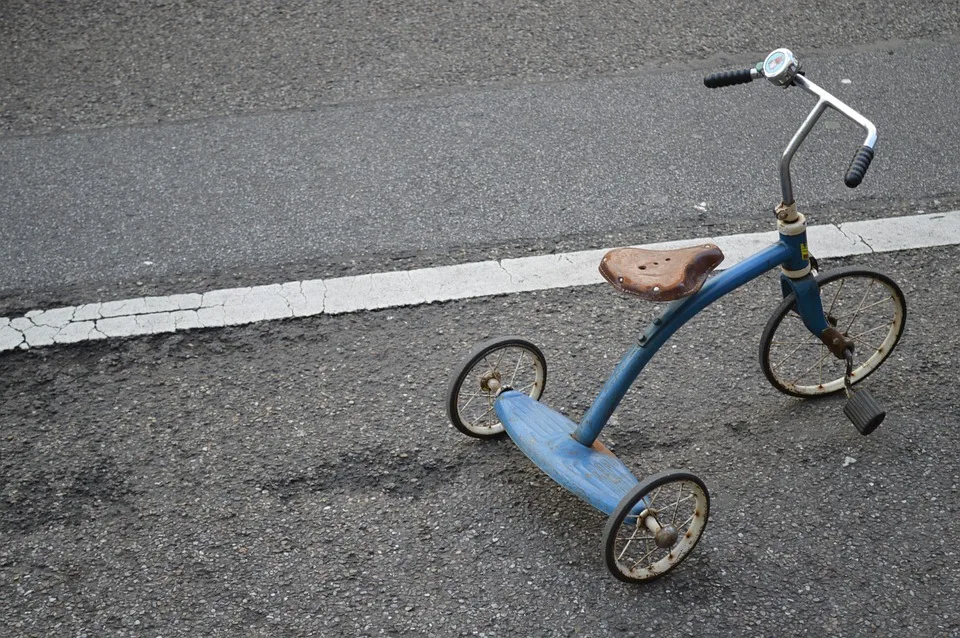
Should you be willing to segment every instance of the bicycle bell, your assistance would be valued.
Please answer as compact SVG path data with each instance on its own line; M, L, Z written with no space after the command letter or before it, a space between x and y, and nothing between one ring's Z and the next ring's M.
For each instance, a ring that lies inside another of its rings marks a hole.
M800 63L794 54L789 50L785 48L780 48L770 53L762 64L764 76L773 83L784 87L789 86L800 69Z

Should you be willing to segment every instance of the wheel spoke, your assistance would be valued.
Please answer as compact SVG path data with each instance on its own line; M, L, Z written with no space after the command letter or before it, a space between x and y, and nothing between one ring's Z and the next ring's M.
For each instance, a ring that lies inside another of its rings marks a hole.
M514 385L516 378L521 366L525 352L522 348L520 351L520 355L518 359L517 364L511 377L510 384L511 388Z
M476 368L479 370L483 370L489 372L494 370L494 368L490 366L489 361L489 354L483 357L477 364Z
M845 283L846 283L846 279L841 279L840 284L838 287L833 299L831 302L830 307L826 314L828 315L832 314L833 309L837 301Z
M695 494L691 492L681 498L678 502L679 503L683 503L696 498Z
M642 556L641 558L634 562L630 569L632 571L646 559L657 551L658 548L655 546L654 548Z
M678 490L677 499L674 505L674 511L673 515L671 519L671 525L675 524L680 504L683 500L683 489L684 485L681 481L678 485L679 489Z
M804 341L793 350L789 353L778 363L773 366L773 369L777 369L781 366L805 345L816 345L816 342L812 341ZM812 335L809 336L812 337Z
M657 487L657 488L653 495L649 498L647 506L648 509L653 509L657 498L658 498L659 494L663 487L662 485Z
M469 424L472 426L476 426L478 422L489 414L495 409L492 405L487 410L475 419Z
M880 330L887 329L894 325L894 321L890 321L889 323L872 328L859 333L855 335L849 335L849 338L853 339L857 339L863 336Z
M858 343L865 345L870 349L874 351L879 351L880 349L879 347L875 346L870 342L864 339L857 337L849 337L853 340Z
M643 549L639 551L646 552L646 556L656 551L657 547L651 536L643 535L638 540L643 540ZM651 543L653 544L651 550Z
M642 540L648 542L651 538L644 534L637 536L640 532L648 532L648 530L640 529L640 526L636 526L632 533L628 536L618 536L616 540L631 542L637 540Z
M796 385L798 381L803 378L806 374L810 372L815 368L822 364L823 361L830 356L830 352L825 355L821 356L819 360L800 374L795 380L791 382L791 385Z
M519 391L525 393L529 394L528 390L531 390L536 386L537 382L535 381L519 389Z
M695 500L697 496L693 493L690 493L677 502L677 509L679 508L679 504L688 501L692 499ZM670 524L676 525L677 510L675 510L674 516ZM691 520L692 516L688 518L686 522L682 523L677 529L679 530Z
M620 553L617 557L617 560L620 560L626 552L630 545L636 538L637 534L640 530L640 526L638 524L629 538L621 538L621 540L625 540L627 541L624 546Z
M811 340L802 342L797 346L797 350L801 347L807 346L808 347L817 347L821 342ZM784 341L772 340L769 342L773 345L790 346L796 345L794 341Z
M470 405L474 399L480 396L484 396L488 394L487 392L479 391L470 396L469 400L459 409L464 410Z
M848 329L843 332L847 333L852 327L863 307L864 302L865 303L874 282L875 280L871 279L857 308L847 328Z
M865 311L888 302L894 300L892 295L880 300L858 308L852 313L847 313L843 315L836 317L838 323L842 320L852 315L856 315L857 313Z
M502 348L499 353L499 355L495 364L493 370L499 370L500 365L506 353L509 348Z
M821 343L820 351L819 372L819 385L822 386L823 384L823 361L825 360L824 351L824 344Z

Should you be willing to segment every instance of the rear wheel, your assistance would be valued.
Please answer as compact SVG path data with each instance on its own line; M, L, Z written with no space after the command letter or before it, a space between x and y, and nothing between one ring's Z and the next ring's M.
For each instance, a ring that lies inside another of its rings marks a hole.
M692 551L700 540L708 520L710 507L709 494L703 481L692 473L678 470L667 470L644 479L621 500L608 520L604 532L604 557L608 568L615 577L625 582L636 583L652 580L661 577L679 565Z
M860 268L842 268L817 277L824 313L828 323L854 342L855 350L851 382L856 384L873 372L887 359L899 341L905 325L906 307L904 294L894 281L882 273ZM823 343L805 327L795 307L795 294L786 297L770 318L762 334L760 346L760 365L767 379L779 391L798 397L826 396L844 390L845 362L834 357Z
M452 424L461 432L474 438L489 438L501 434L505 429L497 417L494 407L495 400L500 391L508 388L525 393L535 400L539 400L545 387L546 375L546 361L539 348L527 340L516 337L505 337L482 343L468 356L451 379L448 394L448 415Z

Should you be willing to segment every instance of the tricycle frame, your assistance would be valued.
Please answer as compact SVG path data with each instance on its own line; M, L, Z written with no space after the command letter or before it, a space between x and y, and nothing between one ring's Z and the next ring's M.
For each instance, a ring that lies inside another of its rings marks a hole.
M819 290L814 277L810 274L805 224L802 214L794 224L781 225L780 239L777 243L756 253L707 281L696 294L671 302L662 313L651 322L636 344L623 357L586 413L573 434L573 438L588 447L593 444L626 393L647 364L660 348L680 327L716 300L778 266L784 268L781 277L784 296L796 292L798 310L805 325L815 336L820 336L828 325L823 313ZM787 276L792 274L805 273L799 276Z

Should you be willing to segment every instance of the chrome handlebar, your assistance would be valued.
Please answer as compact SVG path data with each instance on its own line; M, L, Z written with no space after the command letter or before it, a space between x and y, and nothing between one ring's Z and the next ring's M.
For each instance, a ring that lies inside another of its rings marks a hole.
M832 108L848 119L857 124L866 131L866 137L861 148L857 152L845 178L845 182L848 187L854 188L860 183L873 155L878 138L876 126L861 114L804 76L798 75L792 80L792 84L819 98L818 102L790 141L780 160L780 176L782 196L784 204L792 204L794 200L790 170L790 164L795 153L815 124L828 107ZM861 159L864 155L869 157L865 160Z
M714 74L704 77L704 83L709 89L751 82L764 76L773 83L784 88L795 86L818 98L818 102L790 141L781 158L779 168L783 203L789 205L794 203L790 166L794 154L827 108L832 108L865 130L866 138L851 163L844 180L847 186L853 188L859 185L873 157L877 141L877 130L874 124L857 111L804 76L798 59L788 49L777 49L769 54L765 60L754 68Z

